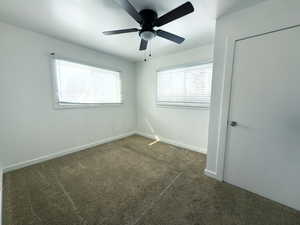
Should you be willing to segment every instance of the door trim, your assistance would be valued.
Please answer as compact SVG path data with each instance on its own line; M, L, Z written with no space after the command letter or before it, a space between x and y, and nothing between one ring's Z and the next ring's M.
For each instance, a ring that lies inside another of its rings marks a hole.
M257 34L252 34L241 36L233 36L227 37L226 41L225 50L225 60L223 72L223 78L221 92L221 102L220 106L218 130L217 146L216 173L215 178L220 181L224 181L225 161L227 144L228 134L228 122L230 109L231 99L232 82L236 44L239 41L248 39L262 36L273 33L295 28L300 27L300 24L296 24L298 25L289 26L278 29Z

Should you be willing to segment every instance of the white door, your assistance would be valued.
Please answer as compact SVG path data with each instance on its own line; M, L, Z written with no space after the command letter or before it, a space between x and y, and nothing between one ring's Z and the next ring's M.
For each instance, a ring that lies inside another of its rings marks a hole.
M296 27L242 40L236 42L233 72L229 121L236 121L238 125L233 124L228 126L227 148L226 147L224 177L225 181L294 208L300 210L300 27Z

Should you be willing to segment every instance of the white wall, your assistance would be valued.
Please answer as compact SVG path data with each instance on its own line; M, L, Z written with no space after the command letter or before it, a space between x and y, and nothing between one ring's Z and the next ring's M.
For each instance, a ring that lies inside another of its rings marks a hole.
M210 111L210 119L209 136L208 151L207 170L211 175L215 175L220 178L221 174L222 168L218 167L218 153L219 121L221 106L221 97L224 75L226 48L226 38L233 36L238 36L242 37L270 31L293 25L300 24L300 0L270 0L255 6L218 19L216 26L214 57L214 71L213 80L212 101Z
M209 110L207 109L176 107L162 107L156 105L156 70L164 68L182 65L195 64L212 60L213 56L213 45L207 45L194 49L171 55L151 59L147 62L141 62L137 63L137 113L138 117L137 124L137 131L151 136L156 135L163 140L195 150L206 152L208 135Z
M124 134L135 130L136 124L135 93L135 65L117 57L104 54L45 36L2 23L0 23L0 94L1 104L0 127L1 159L5 168L15 164L62 151L66 149L99 141L105 138ZM101 66L110 67L123 71L123 86L124 104L120 106L108 106L96 108L72 109L54 110L53 105L50 67L48 55L52 51L60 55L81 61Z

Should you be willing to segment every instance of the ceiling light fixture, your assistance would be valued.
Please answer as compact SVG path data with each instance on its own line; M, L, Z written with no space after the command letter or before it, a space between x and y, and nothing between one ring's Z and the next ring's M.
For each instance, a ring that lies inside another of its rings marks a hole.
M148 42L154 38L154 37L158 36L167 40L180 44L185 40L184 38L169 32L159 29L155 31L154 27L160 27L173 21L183 17L193 12L194 12L194 8L191 2L188 1L174 9L170 11L159 17L158 16L157 12L151 9L142 9L139 13L129 1L130 0L116 0L124 10L139 24L141 29L135 28L131 28L118 30L106 31L102 33L105 35L113 35L127 33L138 32L139 36L141 39L139 50L144 52L147 48Z
M155 31L141 31L139 34L139 35L143 40L148 41L149 41L155 37L156 35Z

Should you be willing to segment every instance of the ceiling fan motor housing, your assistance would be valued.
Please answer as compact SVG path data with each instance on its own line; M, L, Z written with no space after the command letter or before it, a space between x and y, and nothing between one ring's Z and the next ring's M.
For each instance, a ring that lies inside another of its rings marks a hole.
M156 33L154 29L152 28L155 26L155 22L157 18L158 17L156 12L150 9L145 9L141 11L140 11L139 15L140 14L143 20L143 22L141 25L142 28L139 33L139 36L143 39L147 41L150 40L156 36Z

